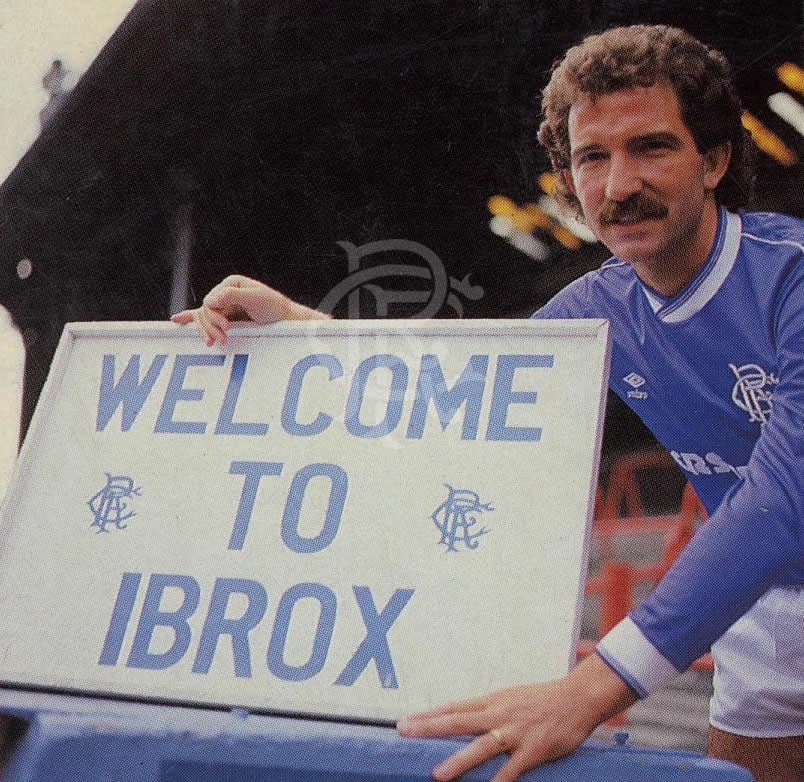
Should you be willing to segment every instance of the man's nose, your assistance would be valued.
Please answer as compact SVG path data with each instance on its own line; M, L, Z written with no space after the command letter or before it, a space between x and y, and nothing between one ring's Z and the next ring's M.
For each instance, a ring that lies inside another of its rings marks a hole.
M624 201L642 189L642 182L637 163L629 155L621 154L615 154L610 157L605 193L606 197L610 200L619 202Z

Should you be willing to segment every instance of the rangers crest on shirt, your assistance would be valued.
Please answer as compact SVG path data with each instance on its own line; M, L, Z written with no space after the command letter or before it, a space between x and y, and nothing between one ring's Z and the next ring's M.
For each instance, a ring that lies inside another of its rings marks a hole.
M772 373L768 372L757 364L749 363L738 367L733 364L728 364L737 379L732 391L731 398L738 407L746 411L749 415L749 421L764 424L768 421L773 402L772 386L778 384L778 378Z

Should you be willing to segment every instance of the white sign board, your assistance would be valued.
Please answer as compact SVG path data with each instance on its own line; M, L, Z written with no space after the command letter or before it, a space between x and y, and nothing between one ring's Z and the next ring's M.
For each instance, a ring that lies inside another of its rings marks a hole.
M0 525L0 684L146 699L383 721L448 700L563 674L575 657L608 367L608 329L606 321L319 322L234 330L226 347L207 348L192 329L166 324L73 324L66 327L20 459Z

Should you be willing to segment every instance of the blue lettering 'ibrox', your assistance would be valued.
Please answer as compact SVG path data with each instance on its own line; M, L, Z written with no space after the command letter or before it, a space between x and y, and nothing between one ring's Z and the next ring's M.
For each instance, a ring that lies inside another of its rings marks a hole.
M338 598L331 588L315 582L298 583L286 589L280 597L270 633L261 625L269 607L268 591L263 584L251 579L235 578L217 578L213 587L192 666L193 673L207 675L212 668L221 636L228 635L231 642L234 677L253 677L251 633L261 633L267 671L279 680L296 682L307 680L320 674L328 660L338 612ZM143 573L123 573L98 664L106 666L118 665L126 634L132 622L136 622L135 636L125 665L129 668L163 670L181 663L194 641L192 622L202 600L202 589L197 580L190 575L154 573L150 575L138 618L134 613ZM380 687L397 690L399 686L388 640L390 630L414 594L414 588L401 588L394 590L384 607L378 611L370 586L354 585L351 589L363 620L365 633L332 685L350 687L357 681L373 660ZM305 622L300 623L309 641L308 660L298 664L289 664L284 657L295 608L301 600L311 600L319 604L318 618L312 628ZM151 650L157 628L164 628L173 635L169 647L159 652ZM245 595L247 605L238 618L226 617L232 595ZM181 594L181 604L170 612L161 607L167 591Z

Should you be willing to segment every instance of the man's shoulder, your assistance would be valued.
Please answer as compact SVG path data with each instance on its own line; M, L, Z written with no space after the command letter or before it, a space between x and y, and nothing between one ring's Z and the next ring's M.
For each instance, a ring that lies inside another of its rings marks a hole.
M536 318L569 318L606 316L608 301L622 302L629 288L635 284L636 278L632 265L611 257L597 269L590 271L567 285L534 314Z
M785 214L770 212L751 212L741 214L742 226L742 236L746 243L757 248L772 251L774 247L804 251L804 220Z
M761 302L772 311L786 303L800 306L804 292L804 220L783 214L767 212L741 213L741 248L738 256L735 276L736 284L744 284L752 299Z

